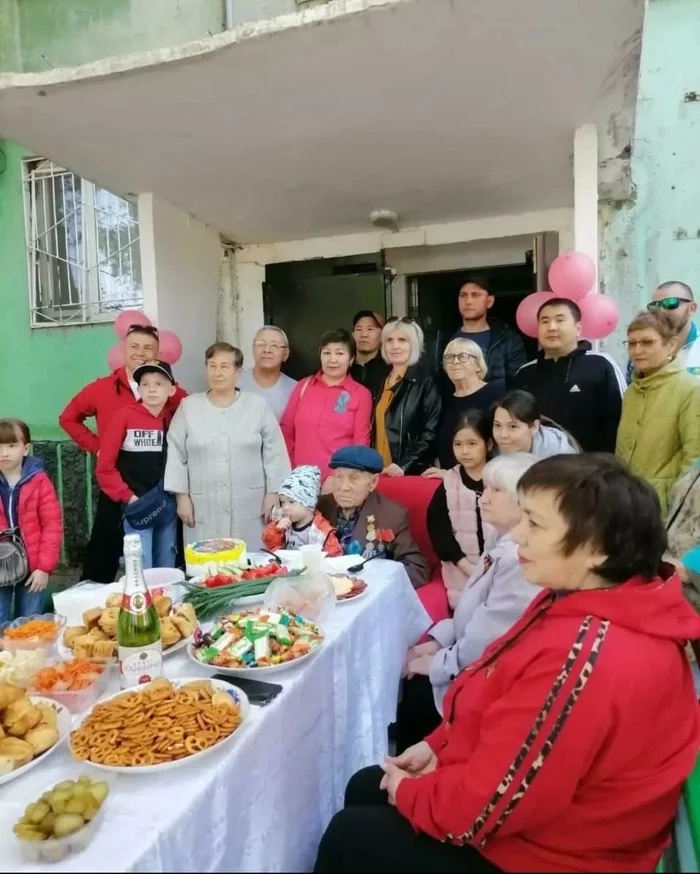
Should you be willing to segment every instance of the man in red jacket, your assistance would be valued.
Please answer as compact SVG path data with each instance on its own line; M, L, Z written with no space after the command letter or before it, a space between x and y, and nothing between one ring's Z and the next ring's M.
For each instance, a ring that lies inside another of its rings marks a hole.
M151 326L134 325L128 331L124 345L124 366L108 376L97 379L81 390L68 404L59 418L59 424L80 448L97 456L100 449L100 440L117 411L139 399L138 387L133 378L134 369L147 361L158 358L158 330ZM115 580L123 545L122 506L100 491L81 579L107 583ZM172 416L186 392L177 385L174 395L169 399L166 410ZM89 429L83 422L92 417L96 419L97 433Z

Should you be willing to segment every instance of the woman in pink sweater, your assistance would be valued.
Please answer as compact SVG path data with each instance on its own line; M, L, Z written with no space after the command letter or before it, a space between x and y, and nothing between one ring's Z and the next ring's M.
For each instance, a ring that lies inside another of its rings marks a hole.
M346 330L336 329L325 333L321 339L320 350L321 370L314 375L298 382L293 391L280 424L293 468L303 465L315 465L321 469L323 480L328 476L330 457L336 450L349 445L370 445L372 398L369 390L348 375L356 353L355 341Z

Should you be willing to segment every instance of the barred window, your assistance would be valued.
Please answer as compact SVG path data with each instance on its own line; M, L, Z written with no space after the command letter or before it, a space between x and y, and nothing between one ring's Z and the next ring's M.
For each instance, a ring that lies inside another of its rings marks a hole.
M55 325L80 324L112 320L121 310L141 307L143 302L137 205L110 192L45 159L34 158L23 161L24 199L30 285L32 327L47 327Z

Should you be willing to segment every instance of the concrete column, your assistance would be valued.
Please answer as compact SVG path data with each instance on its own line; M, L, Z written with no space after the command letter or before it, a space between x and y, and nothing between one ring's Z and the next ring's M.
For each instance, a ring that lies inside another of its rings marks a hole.
M574 248L588 255L593 261L598 272L599 259L598 244L598 146L597 129L594 124L586 124L577 129L574 138Z
M218 232L182 210L147 192L138 198L144 305L145 312L160 329L174 331L183 345L182 359L174 366L175 375L189 392L205 388L204 350L216 340L221 258L221 245Z
M255 261L244 261L240 259L237 252L235 271L237 300L238 304L238 344L243 352L246 363L250 363L252 356L252 345L254 336L258 329L265 323L263 297L263 288L266 277L266 265Z

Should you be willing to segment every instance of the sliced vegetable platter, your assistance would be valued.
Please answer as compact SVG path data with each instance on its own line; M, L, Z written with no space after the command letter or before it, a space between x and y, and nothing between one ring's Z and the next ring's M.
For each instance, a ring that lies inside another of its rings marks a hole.
M248 598L263 595L275 579L295 577L304 573L304 569L291 570L274 562L270 562L264 565L255 567L241 567L234 565L220 565L206 575L192 582L183 584L187 590L184 601L192 604L200 621L212 618L226 611L229 606Z

